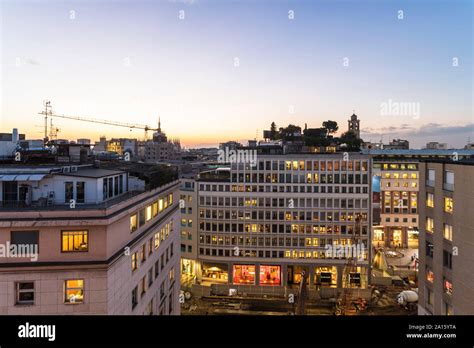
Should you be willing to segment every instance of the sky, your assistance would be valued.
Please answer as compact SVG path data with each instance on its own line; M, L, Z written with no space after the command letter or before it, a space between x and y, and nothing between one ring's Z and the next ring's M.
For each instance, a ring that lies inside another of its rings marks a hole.
M15 126L31 140L43 137L43 118L37 113L43 110L43 100L51 100L54 113L155 126L160 116L162 128L170 138L179 138L185 147L211 146L231 140L261 139L263 131L274 121L278 127L294 124L319 128L325 119L339 122L340 133L347 129L347 120L354 111L361 120L363 140L386 143L393 138L407 138L413 148L423 147L428 141L446 142L452 147L461 147L474 138L473 85L473 2L469 0L331 0L273 0L210 0L110 1L0 0L1 32L0 132L10 132ZM52 121L59 130L58 138L98 140L99 136L144 138L144 131L57 118Z

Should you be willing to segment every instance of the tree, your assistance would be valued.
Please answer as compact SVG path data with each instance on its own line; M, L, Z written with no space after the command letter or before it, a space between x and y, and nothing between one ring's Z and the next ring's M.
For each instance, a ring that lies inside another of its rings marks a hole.
M271 124L270 131L270 138L271 140L275 140L276 139L277 131L277 127L275 123L276 122L272 122Z
M338 125L336 121L333 121L329 120L322 123L323 128L327 129L328 134L334 134L338 129Z
M362 144L363 140L357 137L355 133L351 131L347 131L341 135L340 140L341 144L345 144L348 151L360 151L360 148Z
M289 124L288 127L284 128L281 128L280 132L281 136L282 139L286 141L291 141L295 140L295 135L300 136L301 136L301 127L291 124Z

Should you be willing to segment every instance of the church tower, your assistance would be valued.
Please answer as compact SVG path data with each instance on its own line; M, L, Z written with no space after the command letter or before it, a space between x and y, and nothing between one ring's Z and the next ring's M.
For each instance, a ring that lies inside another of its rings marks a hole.
M348 121L348 131L352 131L356 136L359 140L360 138L360 121L355 113L353 113Z

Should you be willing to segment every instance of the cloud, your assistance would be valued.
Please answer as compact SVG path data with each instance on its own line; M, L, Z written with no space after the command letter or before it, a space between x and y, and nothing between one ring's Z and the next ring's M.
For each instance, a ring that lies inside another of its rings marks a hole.
M395 134L406 137L413 136L441 136L470 133L474 135L474 123L470 123L465 125L457 125L453 126L436 123L430 123L417 127L411 126L407 124L402 124L399 126L393 126L377 128L367 128L361 129L361 134L370 136L371 135Z

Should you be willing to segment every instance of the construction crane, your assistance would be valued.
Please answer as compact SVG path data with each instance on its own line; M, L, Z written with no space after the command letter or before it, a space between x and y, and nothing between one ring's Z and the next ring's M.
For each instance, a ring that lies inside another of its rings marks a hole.
M78 116L62 115L53 113L51 103L50 101L44 101L44 107L45 107L44 111L37 113L44 116L44 139L45 143L49 140L48 135L48 117L55 117L59 118L75 120L80 121L89 122L122 127L131 129L143 129L145 132L145 138L147 138L147 131L159 131L159 128L153 128L146 125L135 124L122 122L112 121L100 119Z
M350 280L351 275L357 272L357 262L359 255L354 255L354 251L352 254L347 256L347 262L344 268L343 275L343 280L346 276L347 282L345 288L343 283L343 289L340 297L337 303L335 315L344 315L348 313L354 303L354 302ZM362 215L357 213L355 220L355 229L351 239L351 246L356 244L359 240L361 235L361 229Z

